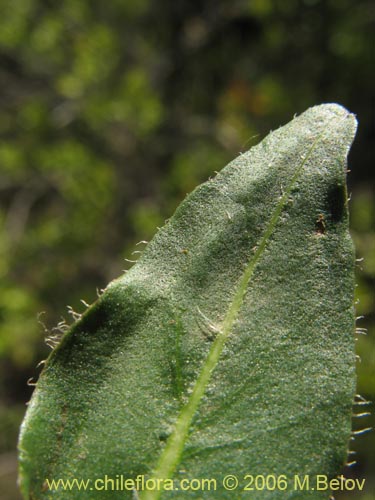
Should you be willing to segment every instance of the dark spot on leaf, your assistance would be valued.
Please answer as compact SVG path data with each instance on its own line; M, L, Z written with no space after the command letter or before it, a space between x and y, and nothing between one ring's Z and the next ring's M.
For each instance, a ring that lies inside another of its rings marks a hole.
M168 437L169 437L170 433L165 431L161 431L163 432L160 432L159 436L159 440L163 442L167 441Z

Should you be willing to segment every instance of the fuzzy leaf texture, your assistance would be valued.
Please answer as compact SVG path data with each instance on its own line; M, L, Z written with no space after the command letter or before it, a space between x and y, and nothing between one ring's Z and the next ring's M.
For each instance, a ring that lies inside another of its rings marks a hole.
M356 118L338 104L325 104L311 108L274 132L188 196L165 226L159 230L136 264L122 277L112 282L101 296L70 329L48 359L28 408L20 436L20 484L25 499L65 499L138 498L142 500L198 498L236 499L328 499L330 491L293 491L290 481L287 491L243 491L246 474L302 475L336 477L345 462L351 430L351 409L355 391L354 314L354 251L349 233L346 181L347 155L356 131ZM143 475L153 479L217 478L217 491L110 491L49 491L46 479L99 479L105 476L131 478ZM220 482L227 473L237 475L240 483L236 491L226 491Z

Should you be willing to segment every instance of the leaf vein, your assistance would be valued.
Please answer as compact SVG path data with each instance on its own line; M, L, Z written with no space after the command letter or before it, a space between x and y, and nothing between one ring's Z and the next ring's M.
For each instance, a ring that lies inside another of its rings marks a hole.
M213 372L218 362L223 349L242 306L247 289L255 268L264 251L271 236L274 231L282 211L287 202L293 187L304 167L311 156L317 144L324 134L324 129L315 139L293 175L287 187L283 192L268 223L260 242L254 254L248 263L238 285L221 327L218 332L200 372L187 402L178 415L173 431L167 441L152 476L154 480L171 478L181 458L193 418L205 393ZM162 490L142 491L141 500L158 500L162 494Z

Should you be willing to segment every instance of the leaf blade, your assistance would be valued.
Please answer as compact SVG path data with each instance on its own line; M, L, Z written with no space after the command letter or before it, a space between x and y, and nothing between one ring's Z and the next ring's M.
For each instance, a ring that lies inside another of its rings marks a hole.
M332 303L337 308L347 307L345 316L335 313L348 332L353 314L350 294L352 249L347 233L347 209L342 206L345 157L354 134L355 119L339 106L326 105L314 108L273 134L247 155L236 160L212 181L200 187L186 200L166 227L155 238L138 264L122 279L111 285L105 296L87 317L96 319L84 321L71 332L52 357L41 380L28 419L38 427L43 422L41 396L55 391L59 396L44 403L44 410L53 417L49 428L53 437L60 433L65 437L59 445L48 443L43 452L54 462L54 473L68 469L71 462L83 472L88 469L78 460L80 436L87 433L88 456L99 446L93 428L103 428L105 418L115 415L119 422L115 427L118 433L123 426L138 429L135 442L130 436L124 441L137 457L134 462L127 460L129 474L155 467L158 455L170 457L156 469L155 477L170 476L180 461L192 473L219 471L220 461L245 471L255 458L246 440L257 440L254 429L243 418L244 409L256 417L262 427L273 433L291 432L288 420L308 418L308 399L295 413L288 411L285 388L278 396L269 382L264 384L265 392L272 395L274 413L271 427L262 414L267 408L267 401L256 393L250 399L242 394L228 367L244 375L246 390L253 384L261 389L254 359L259 358L265 367L257 369L277 385L277 374L283 374L287 390L293 390L293 381L287 371L301 373L301 359L311 363L309 375L323 369L323 380L333 396L332 379L321 364L312 362L318 355L310 344L305 342L297 324L293 322L294 333L281 309L273 319L272 304L282 305L291 315L295 314L289 303L272 294L272 288L280 290L276 268L283 269L283 288L292 269L299 280L295 285L303 297L304 281L298 271L302 261L309 270L309 258L315 263L311 270L318 279L324 279L325 253L338 256L342 262L334 274L335 279L348 267L345 289L348 298ZM183 345L185 389L198 381L197 391L186 395L183 410L171 394L168 370L176 359L162 339L150 340L146 328L163 334L168 321L175 317L180 306L188 311L182 313L185 333ZM85 373L86 387L81 387L79 397L99 403L99 416L94 416L62 387L60 376L72 391L82 373L83 360L110 380L114 387L107 387L118 408L110 412L111 398L98 389L98 383ZM225 335L218 334L210 347L197 326L193 311L197 305L217 324L224 324ZM351 376L346 377L342 365L336 375L341 383L351 381L350 392L353 388L353 360L347 361L353 347L348 333L342 354ZM237 391L237 399L224 412L224 425L214 417L225 403L216 387L222 387L222 392ZM324 235L316 231L316 221L321 206L325 209L329 231ZM273 341L277 342L283 354L287 347L296 355L284 368L279 352L273 348ZM21 440L21 449L33 450L33 440L41 433L28 431ZM139 398L121 388L120 378L124 377L140 389ZM145 443L145 429L159 436L164 426L167 437L167 447L154 438ZM24 476L39 478L24 450L23 461ZM240 462L230 450L237 444L248 450L246 458ZM105 439L107 449L113 447L124 460L124 454L116 444L116 430L109 439ZM295 292L292 298L301 317L307 314ZM210 456L210 470L195 459L203 453ZM271 457L264 468L281 472L280 465ZM232 341L212 378L211 374L221 358L229 333ZM331 214L332 196L340 214L335 223ZM111 471L118 470L120 462L101 460ZM114 357L120 350L112 338L115 331L123 332L114 339L128 351ZM114 370L112 355L122 366L116 378L110 370ZM139 356L147 373L143 374L131 357ZM348 433L348 412L345 419L335 418L343 429ZM142 409L149 415L137 428L136 421ZM290 340L294 336L299 348L306 348L309 355L303 356ZM323 307L323 332L327 333L327 319L330 315ZM269 316L265 317L255 310L252 302L263 307ZM308 258L303 256L299 236L308 247ZM318 351L333 366L329 355L320 344ZM177 446L174 440L173 425L177 430L180 421L181 425ZM63 418L64 399L69 400L68 418ZM209 448L223 451L218 459L211 457ZM269 323L276 339L268 336L264 328ZM313 284L307 288L320 298L320 291ZM338 237L346 241L334 255ZM324 161L336 159L337 165L325 167ZM319 405L311 393L315 411L320 415ZM337 285L331 277L324 280L337 290ZM249 251L255 241L257 246L249 262ZM235 357L238 367L230 363L228 352ZM76 422L83 416L85 433ZM298 408L301 389L293 397ZM293 464L284 464L285 470L293 473ZM340 194L329 195L329 190L338 187ZM330 440L328 435L322 441L326 450ZM249 351L249 343L252 350L244 362L241 356ZM254 286L248 291L248 282L254 276ZM211 381L213 393L204 395ZM129 363L137 376L128 375ZM216 444L213 438L217 433L223 437ZM287 206L292 194L296 206ZM217 269L223 269L223 278L217 278ZM265 169L270 152L275 155ZM166 353L169 360L169 367L161 355ZM288 242L290 227L294 245ZM321 204L319 197L323 191L326 199ZM151 493L146 498L158 498L158 493ZM312 312L317 315L316 296ZM211 415L212 425L207 421L206 412ZM231 421L241 429L235 433ZM153 380L152 388L147 387L147 380ZM139 413L132 419L130 409ZM321 173L315 164L322 161ZM308 391L308 380L301 386ZM129 417L132 425L124 425ZM49 467L44 467L43 474L47 474ZM346 408L350 399L346 393ZM245 375L248 368L253 376ZM313 331L307 323L306 331ZM325 339L316 335L320 343ZM153 410L158 418L151 418ZM306 172L299 178L306 165ZM310 469L314 468L307 458Z

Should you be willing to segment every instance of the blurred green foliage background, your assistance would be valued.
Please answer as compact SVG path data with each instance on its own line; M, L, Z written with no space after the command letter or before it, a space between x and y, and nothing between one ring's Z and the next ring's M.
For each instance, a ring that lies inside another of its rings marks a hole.
M358 393L375 402L375 312L374 83L375 79L374 36L375 6L373 0L173 0L120 0L102 1L0 0L0 375L0 499L17 500L15 450L18 428L31 392L25 381L38 375L37 363L47 355L44 328L49 331L64 317L69 323L68 304L78 311L85 310L81 301L94 302L97 291L125 269L137 242L151 238L157 226L162 225L185 194L240 153L258 142L270 129L278 127L308 107L323 102L339 102L358 115L360 128L349 160L352 232L360 261L357 270L357 314L366 316L357 325L368 329L368 335L358 338ZM345 472L350 476L367 478L366 493L338 494L336 498L375 499L375 432L357 439L351 446L358 451L357 464ZM374 417L353 420L354 428L375 426Z

